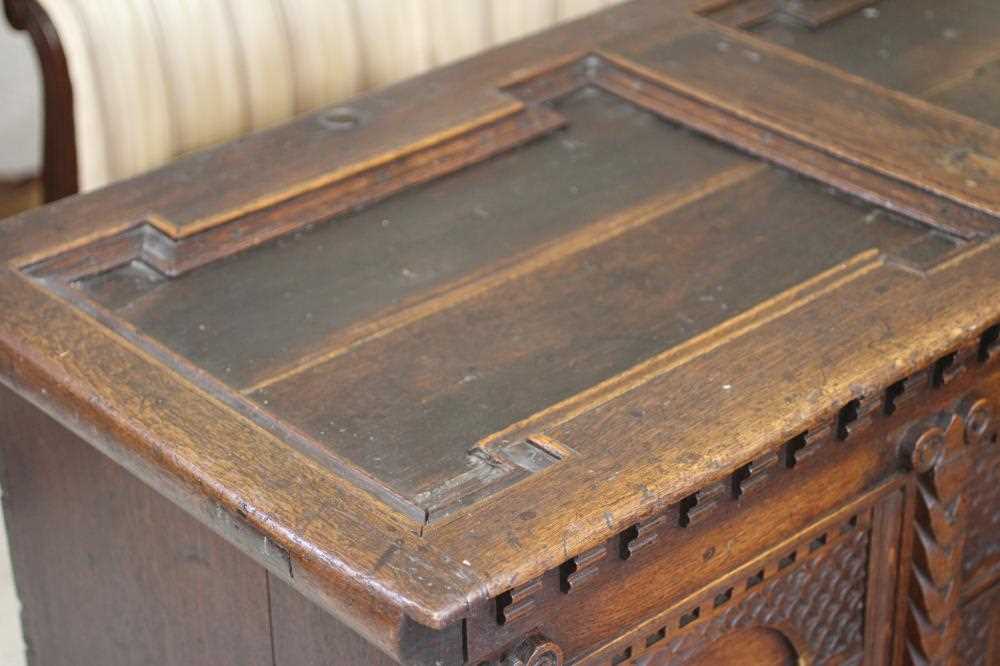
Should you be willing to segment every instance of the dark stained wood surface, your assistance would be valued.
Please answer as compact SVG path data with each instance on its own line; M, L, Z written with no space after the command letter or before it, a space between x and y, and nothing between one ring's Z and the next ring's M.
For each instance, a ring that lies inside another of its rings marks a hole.
M275 663L302 666L328 666L332 664L364 664L372 666L391 666L397 662L359 638L356 634L318 607L308 602L297 592L279 579L271 576L270 583L270 605Z
M964 1L953 11L932 0L882 0L868 12L857 12L832 23L818 31L811 31L783 22L771 22L751 28L754 34L887 87L928 99L940 105L993 125L997 124L996 105L987 102L990 96L982 93L992 88L986 84L970 88L965 85L1000 61L1000 45L997 41L1000 19L994 3L989 0ZM956 88L965 88L960 100L953 91L947 100L948 92Z
M565 131L396 197L365 210L171 280L141 279L133 268L96 275L81 286L100 300L105 292L119 292L107 303L128 320L237 388L251 386L308 356L325 354L352 324L365 323L385 310L457 280L483 266L491 267L655 196L662 197L696 186L702 179L750 161L736 153L682 131L656 128L658 121L611 97L587 98L559 106L571 123ZM568 170L575 174L571 183L563 180ZM128 299L119 293L132 283Z
M973 390L995 401L1000 315L1000 135L990 103L1000 97L989 38L997 19L980 0L964 0L954 29L894 1L814 0L802 5L719 0L696 17L685 2L639 1L357 101L358 127L333 134L319 115L185 161L160 172L0 224L0 379L267 567L281 618L274 645L290 658L315 659L317 634L353 630L399 662L425 663L502 658L521 640L526 651L546 643L528 633L544 628L574 660L632 660L658 629L690 632L661 645L693 658L686 635L739 625L707 611L715 586L767 551L769 572L815 556L842 574L840 611L814 626L837 637L793 641L795 651L831 659L863 654L875 665L891 659L879 641L938 657L950 651L912 618L926 612L952 640L963 617L957 596L928 599L908 587L914 571L945 587L962 569L925 563L914 529L941 543L962 540L921 488L956 499L993 432L966 409ZM892 495L842 548L809 550L827 517L885 489ZM946 416L961 465L925 469L910 430L933 431ZM905 32L885 63L870 64L858 52ZM975 591L995 583L989 554L975 557ZM854 623L894 623L895 635L837 633ZM862 569L870 561L901 570L876 585ZM988 534L969 532L977 554L995 547ZM337 618L329 629L298 594ZM926 65L951 54L963 65L938 70ZM819 576L806 589L828 590ZM796 556L771 551L794 544Z
M257 391L251 396L317 439L330 442L354 462L406 494L430 491L466 468L466 452L480 440L672 348L762 301L862 252L877 247L889 253L918 239L922 232L887 220L863 207L832 201L816 187L777 172L732 181L692 206L670 211L670 197L660 214L646 215L641 226L537 268L458 306L446 305L426 318ZM821 237L815 254L802 249ZM388 386L382 379L389 373L395 378ZM781 274L769 269L782 264Z
M887 254L905 254L922 241L927 261L956 247L948 239L864 205L833 197L808 181L766 167L717 144L672 127L605 93L587 90L556 107L569 121L567 130L529 147L379 204L357 215L165 282L136 262L84 281L81 288L145 332L225 382L248 391L253 401L409 499L430 493L468 469L467 452L479 440L632 367L861 252L877 248ZM592 308L591 294L600 294L607 306ZM471 280L458 277L485 265Z

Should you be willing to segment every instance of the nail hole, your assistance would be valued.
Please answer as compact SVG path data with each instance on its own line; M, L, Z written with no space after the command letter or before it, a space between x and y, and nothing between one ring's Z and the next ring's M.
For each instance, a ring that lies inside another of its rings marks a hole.
M841 532L846 533L856 529L859 520L857 515L853 515L841 528Z
M629 549L629 545L638 538L639 532L638 525L633 525L621 532L619 536L619 551L621 559L628 559L631 557L631 553Z
M565 593L569 593L571 589L569 578L573 573L575 573L578 567L574 559L570 559L565 562L559 567L560 575L560 589Z
M319 121L325 128L337 131L342 131L356 128L362 125L363 121L363 115L358 110L347 107L338 107L322 113L319 117Z
M784 464L788 468L794 468L797 462L797 453L806 447L806 431L789 440L784 446L782 456Z
M813 540L809 545L810 552L817 550L827 544L827 534L822 534L822 535Z
M732 476L732 491L735 497L739 498L743 494L742 483L751 477L751 464L745 464L734 472Z
M686 497L679 502L680 514L679 523L681 527L687 527L690 523L689 513L697 504L697 494L693 494Z
M510 591L500 594L496 598L497 623L502 625L506 623L506 617L504 611L512 602L512 595Z

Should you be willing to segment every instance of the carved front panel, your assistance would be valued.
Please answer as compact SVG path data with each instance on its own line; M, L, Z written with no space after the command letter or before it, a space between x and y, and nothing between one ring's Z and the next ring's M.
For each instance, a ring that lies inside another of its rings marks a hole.
M504 662L524 637L545 636L565 652L567 662L605 666L688 663L792 663L798 657L815 664L835 663L872 653L875 634L866 635L866 624L891 625L903 491L900 478L881 484L788 536L758 545L753 552L695 589L669 597L668 603L638 621L627 620L629 613L674 587L689 568L675 563L683 561L687 546L676 538L693 534L694 527L681 527L679 513L670 526L663 519L641 522L639 528L623 535L618 552L609 545L571 559L561 570L553 571L513 589L518 599L505 595L497 599L495 611L487 608L468 619L469 658L476 664ZM706 572L743 538L733 527L710 532L733 509L723 505L703 528L698 542L701 566ZM577 636L607 627L605 642L581 651ZM523 589L533 589L531 612L511 616L511 601L519 601ZM760 523L763 517L745 520L745 529L763 531L772 526ZM488 640L510 646L490 654L484 649ZM767 517L780 524L780 511L744 515ZM655 536L648 548L630 549L629 546ZM780 508L772 487L762 497Z
M727 605L722 612L715 612L711 619L670 640L654 641L648 652L634 661L637 666L660 666L679 664L709 663L720 656L716 651L720 643L735 634L741 638L732 656L743 654L742 661L724 663L760 663L761 654L779 657L778 663L791 663L794 659L810 657L809 663L819 665L860 655L863 649L864 604L866 590L869 530L847 527L848 534L834 543L818 546L795 571L760 585L758 591L751 591L738 602ZM761 632L773 640L762 638Z

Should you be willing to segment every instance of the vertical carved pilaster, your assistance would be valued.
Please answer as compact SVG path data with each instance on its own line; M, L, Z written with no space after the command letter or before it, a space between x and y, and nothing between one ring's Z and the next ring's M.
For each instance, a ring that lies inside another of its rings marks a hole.
M916 504L908 615L906 661L911 664L930 665L951 663L960 628L959 604L966 507L962 497L970 469L971 446L981 440L983 428L993 420L988 404L981 400L966 400L957 412L913 433L906 441L905 449L909 464L917 475Z

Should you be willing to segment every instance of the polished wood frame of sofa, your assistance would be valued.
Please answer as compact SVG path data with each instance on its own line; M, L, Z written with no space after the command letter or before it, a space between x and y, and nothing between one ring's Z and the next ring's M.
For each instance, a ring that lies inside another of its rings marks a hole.
M43 74L44 96L44 140L42 175L44 202L50 202L79 192L73 92L66 55L56 28L45 10L34 0L4 0L4 8L8 21L14 28L29 33L35 48Z

